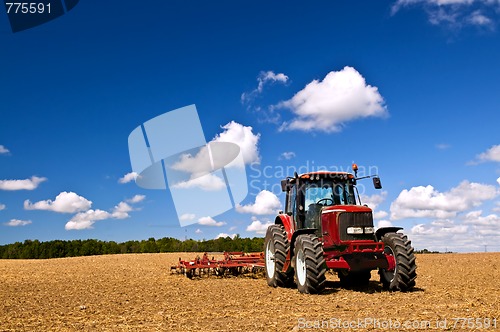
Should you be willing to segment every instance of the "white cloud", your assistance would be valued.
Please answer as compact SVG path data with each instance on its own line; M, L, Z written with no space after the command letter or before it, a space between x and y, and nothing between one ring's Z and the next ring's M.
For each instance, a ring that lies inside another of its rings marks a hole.
M12 219L8 222L4 223L4 225L14 227L20 226L24 226L28 225L32 223L30 220L26 220Z
M194 220L196 216L194 215L196 214L191 214L188 213L184 214L179 217L180 221L187 221Z
M252 126L244 126L236 122L232 121L221 128L225 130L216 136L213 140L215 142L230 142L239 145L243 158L245 164L258 163L260 162L260 159L258 147L258 143L260 138L260 134L254 134Z
M441 144L436 144L435 147L440 150L446 150L452 147L451 146L451 145L444 143L439 143Z
M130 182L135 181L138 176L139 175L135 172L131 172L126 174L125 175L117 181L121 184L125 184Z
M491 161L494 162L500 162L500 145L494 145L486 151L476 156L476 160L472 162L474 164Z
M500 229L500 216L499 216L495 214L491 214L483 217L482 214L482 210L477 210L479 211L472 211L466 214L464 224L469 224L479 226L488 226L495 229Z
M385 201L388 192L384 191L379 194L374 194L370 196L365 195L361 195L361 202L369 207L374 210L377 209L378 205Z
M296 154L293 152L284 152L280 155L279 160L289 160L296 157Z
M232 239L233 239L238 235L236 234L232 234L230 235L226 233L220 233L214 238L216 239L230 237Z
M198 224L207 226L211 226L220 227L226 225L226 223L224 222L218 222L212 218L210 217L203 217L198 220Z
M200 149L194 156L190 154L183 154L170 168L180 171L191 173L189 180L178 182L172 185L172 188L179 189L199 188L206 191L214 191L226 189L226 185L223 179L215 174L209 173L211 166L209 163L211 160L209 148L205 146ZM260 159L258 145L260 134L253 134L251 126L244 126L238 123L232 121L221 128L223 132L215 136L211 142L228 142L238 145L240 149L244 164L259 163Z
M136 195L130 199L127 199L127 202L134 204L134 203L138 203L144 200L146 196L144 195Z
M97 209L93 210L93 209L78 213L75 215L66 223L65 228L67 230L76 230L91 229L94 223L98 221L109 219L124 219L130 217L129 212L136 210L132 206L127 203L128 202L132 204L137 203L143 200L145 196L143 195L137 195L132 198L120 202L109 212L103 210Z
M364 77L352 67L346 67L342 70L329 72L322 81L314 80L303 89L297 93L289 100L279 103L276 108L289 108L295 116L291 121L283 123L279 130L291 130L335 132L341 131L344 123L357 119L369 117L384 117L388 115L384 100L378 91L377 87L367 85Z
M500 240L500 216L493 214L484 217L481 211L471 211L461 218L462 221L458 223L453 220L436 220L429 223L421 223L413 227L408 235L412 240L415 247L421 249L425 248L442 251L448 250L457 251L483 251L487 247L497 247Z
M275 74L273 71L268 71L266 72L262 71L259 76L258 79L259 84L257 88L259 92L262 92L264 85L268 82L278 82L285 83L289 80L288 76L282 73Z
M491 15L498 15L498 10L500 2L496 0L407 0L397 0L392 7L392 14L395 14L404 7L413 7L420 6L426 11L430 23L434 25L444 25L456 29L468 25L483 27L490 29L494 29L494 24L492 19L485 14L485 10Z
M497 182L500 186L500 176L497 180Z
M231 226L229 229L229 231L232 231L237 229L237 226Z
M387 220L379 220L377 226L377 228L392 227L393 227L393 225L391 221Z
M68 192L64 191L57 195L54 201L50 200L51 199L32 203L28 200L24 200L24 209L29 210L45 210L62 213L73 213L81 211L85 211L91 208L92 202L81 196L80 196L73 192Z
M451 220L437 220L430 223L421 223L413 226L408 234L407 234L412 241L415 248L420 249L424 249L443 251L461 251L468 248L474 248L479 240L471 230L468 225L458 224Z
M391 205L391 219L394 220L406 218L435 218L442 219L455 217L458 213L480 205L485 201L495 198L499 193L494 186L477 183L472 183L468 181L463 181L456 187L447 192L442 193L437 191L432 185L413 187L409 190L403 190Z
M373 218L377 220L383 219L387 217L389 214L388 212L381 210L382 211L377 211L373 212Z
M366 195L361 195L361 202L364 204L368 205L373 211L373 218L376 219L383 219L387 217L388 215L389 214L385 211L381 211L377 210L378 206L385 201L388 192L384 191L379 194L374 194L370 196Z
M0 211L6 209L6 205L5 204L1 204L0 202Z
M256 97L263 92L264 86L271 83L280 83L284 84L288 81L289 77L283 73L277 73L277 74L272 71L261 71L257 77L258 85L255 89L250 92L242 93L241 98L241 103L247 103L252 101Z
M450 219L438 219L431 222L432 227L433 226L442 227L451 227L454 225L454 221Z
M420 4L425 5L443 6L452 5L468 5L472 4L475 0L397 0L392 7L392 10L393 14L394 14L402 8L408 6Z
M211 159L209 150L207 146L203 146L205 147L200 148L198 152L194 156L188 153L181 155L178 161L171 166L170 167L175 170L187 172L192 174L192 179L197 178L206 174L209 174L207 169L208 163Z
M496 247L500 240L500 216L493 214L483 216L481 210L467 212L465 216L459 217L458 221L450 219L438 219L428 223L420 223L412 227L408 235L417 249L421 249L426 248L431 250L448 251L483 251L487 247Z
M8 154L10 152L5 146L1 145L0 146L0 154Z
M254 204L244 205L236 205L236 211L243 213L249 213L257 215L269 215L276 214L280 208L281 204L277 196L271 192L266 190L263 190L256 196Z
M32 176L31 179L17 180L0 180L0 190L7 190L11 191L18 190L33 190L37 188L39 184L47 180L47 178L43 177Z
M423 224L418 224L414 226L413 226L411 230L411 233L416 235L419 234L431 234L435 231L432 229L426 229L425 226L427 225Z
M67 230L80 230L93 228L92 225L97 221L102 220L109 219L113 216L109 212L97 209L92 211L92 209L85 212L81 212L75 215L71 220L66 223L65 228Z
M129 217L129 212L133 211L133 209L130 205L125 202L120 202L113 208L112 212L111 217L118 219L124 219Z
M172 185L172 188L178 189L182 189L199 188L205 191L217 191L226 188L226 184L221 178L214 174L205 174L205 175L186 181L179 182Z
M195 233L198 234L204 233L200 230L202 229L196 229Z
M439 237L445 237L451 234L463 234L467 233L468 229L467 225L455 225L441 226L435 225L431 224L419 224L411 228L411 234L416 235L425 235Z
M484 26L491 26L493 25L493 21L482 13L480 10L477 10L473 12L467 17L468 24L469 23L473 25Z
M256 217L252 217L252 222L246 229L246 231L250 232L254 232L258 234L265 234L269 226L274 224L267 220L265 223L263 223L255 218Z

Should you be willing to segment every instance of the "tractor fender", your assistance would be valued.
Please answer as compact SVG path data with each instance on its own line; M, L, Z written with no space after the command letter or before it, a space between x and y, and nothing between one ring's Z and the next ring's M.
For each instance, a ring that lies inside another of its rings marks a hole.
M375 235L377 241L381 241L382 238L385 234L390 233L395 233L398 231L404 229L401 227L383 227L376 230Z
M307 228L305 229L300 229L295 231L292 235L291 239L289 240L290 242L290 258L292 258L293 257L295 241L298 236L305 234L316 234L314 233L318 230L314 228Z
M289 243L289 249L291 254L290 257L294 256L293 255L295 241L298 236L304 234L314 234L318 230L314 228L310 228L295 230L292 220L292 217L286 214L279 214L275 220L275 225L281 225L284 227Z
M276 225L282 225L284 228L287 235L288 240L290 241L291 239L291 234L293 234L294 230L294 228L291 216L287 214L283 214L281 213L276 217L275 222Z

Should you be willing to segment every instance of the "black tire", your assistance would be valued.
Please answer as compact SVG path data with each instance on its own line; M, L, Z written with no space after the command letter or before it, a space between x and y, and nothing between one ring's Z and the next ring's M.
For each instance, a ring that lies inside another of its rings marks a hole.
M295 270L295 277L298 290L302 293L315 294L322 292L326 284L326 279L325 274L327 269L323 253L322 244L315 235L311 234L298 235L295 244L294 252Z
M265 244L264 248L266 268L265 269L266 277L268 285L274 287L289 287L293 282L293 269L290 268L286 273L281 272L285 263L287 254L290 246L283 226L281 225L272 225L268 227L265 238Z
M416 271L416 259L414 255L414 250L406 235L398 233L387 233L382 238L385 248L385 253L395 256L396 266L394 271L388 271L384 269L379 269L380 279L384 287L385 288L391 290L408 291L415 287L415 280L417 276Z
M345 287L351 287L364 286L368 285L371 277L371 271L369 270L362 270L364 271L349 272L345 271L340 271L338 274L340 281L341 285Z

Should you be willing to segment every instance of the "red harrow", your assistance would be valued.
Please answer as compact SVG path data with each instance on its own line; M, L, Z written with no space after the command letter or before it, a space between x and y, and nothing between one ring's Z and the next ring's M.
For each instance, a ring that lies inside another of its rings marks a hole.
M180 257L177 265L171 267L171 272L185 275L191 279L196 276L200 277L203 275L209 276L214 275L223 277L231 275L236 276L241 274L250 272L255 273L261 271L265 268L264 257L264 253L225 252L223 260L209 259L208 254L204 253L203 257L197 256L194 260L188 261L182 260Z

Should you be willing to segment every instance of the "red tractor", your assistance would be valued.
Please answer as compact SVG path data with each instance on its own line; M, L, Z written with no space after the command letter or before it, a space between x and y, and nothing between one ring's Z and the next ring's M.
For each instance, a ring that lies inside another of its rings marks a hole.
M324 289L326 282L325 274L328 269L337 272L342 285L359 285L368 284L371 276L371 270L378 269L383 286L387 289L405 291L411 290L415 286L416 272L416 264L412 246L406 235L398 233L401 227L389 227L374 229L372 209L361 203L356 184L359 179L372 178L375 189L382 189L379 176L368 176L357 178L357 167L354 163L353 168L355 175L344 172L313 172L289 177L281 181L282 190L286 193L285 211L280 211L273 224L268 228L265 239L265 261L267 282L269 286L290 287L295 283L301 293L319 293Z

